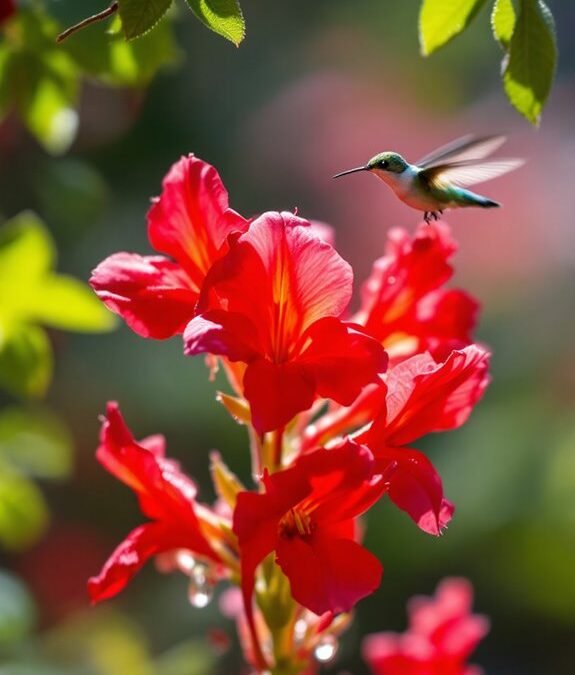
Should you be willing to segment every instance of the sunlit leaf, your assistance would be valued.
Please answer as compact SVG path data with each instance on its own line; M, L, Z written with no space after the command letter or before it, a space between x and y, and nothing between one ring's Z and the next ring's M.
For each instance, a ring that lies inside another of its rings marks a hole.
M68 430L56 416L43 409L27 409L16 407L2 410L0 414L0 462L17 468L22 474L39 478L60 479L69 476L72 464L72 442Z
M38 217L31 212L23 212L0 227L0 288L2 292L2 307L5 308L7 299L14 304L15 298L6 298L10 291L15 292L21 286L22 280L28 285L34 285L46 274L51 270L55 262L56 252L50 235Z
M33 482L0 463L0 546L12 551L16 551L24 549L36 541L44 531L48 521L48 512L42 494Z
M419 18L419 30L420 46L422 54L427 56L448 42L463 31L469 24L487 0L423 0Z
M532 123L538 124L544 104L550 92L556 68L557 52L554 21L551 12L542 0L521 0L521 7L509 46L509 55L503 75L504 88L512 105Z
M34 626L36 618L36 611L32 598L23 583L14 576L0 569L0 647L9 646L20 641L28 635ZM4 672L1 666L0 672Z
M12 328L0 347L0 387L4 388L16 395L27 397L38 397L44 394L51 379L53 364L52 349L45 331L40 327L23 324Z
M209 28L238 46L245 36L245 23L241 9L237 0L186 0L188 4L198 19Z
M142 35L151 29L164 15L172 4L172 0L119 0L119 13L121 17L124 31L126 38L130 40Z
M493 9L491 17L491 22L493 33L497 41L507 50L515 27L516 16L512 0L496 0Z
M109 312L87 285L74 278L62 275L53 275L46 278L38 292L27 306L27 314L31 319L44 324L67 330L84 331L105 331L111 329L115 324L114 316Z

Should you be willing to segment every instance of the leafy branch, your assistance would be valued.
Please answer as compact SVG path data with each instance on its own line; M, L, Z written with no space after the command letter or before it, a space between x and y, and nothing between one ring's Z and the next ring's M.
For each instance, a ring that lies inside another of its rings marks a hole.
M534 124L540 123L542 110L551 90L556 68L558 54L554 21L551 12L543 0L495 0L492 7L491 24L494 36L504 51L502 66L503 86L510 102L524 117ZM422 54L428 56L464 31L483 7L488 4L488 0L423 0L420 11L419 28L420 43Z
M62 41L72 34L90 25L107 19L118 12L121 18L124 34L128 41L146 34L150 30L162 19L173 4L173 0L114 0L109 7L94 15L88 17L67 29L58 36L58 42ZM245 36L245 23L241 9L237 0L186 0L187 4L197 18L208 28L238 46Z

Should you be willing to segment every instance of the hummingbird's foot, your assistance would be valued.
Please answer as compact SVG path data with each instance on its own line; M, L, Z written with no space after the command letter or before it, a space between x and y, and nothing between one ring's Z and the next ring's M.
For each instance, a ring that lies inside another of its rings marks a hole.
M424 214L424 221L429 225L431 222L431 220L439 221L440 216L439 214L443 214L442 210L437 211L425 211Z

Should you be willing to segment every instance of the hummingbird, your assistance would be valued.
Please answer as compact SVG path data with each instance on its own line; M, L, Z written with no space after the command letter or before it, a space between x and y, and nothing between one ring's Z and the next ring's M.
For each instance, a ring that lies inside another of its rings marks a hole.
M444 209L451 208L471 207L492 208L501 206L498 202L468 190L464 187L492 179L520 167L525 161L521 159L502 159L484 160L502 145L506 141L506 136L494 136L478 137L467 135L439 148L412 164L408 162L398 153L387 151L379 153L369 160L365 165L344 171L332 177L336 178L360 171L368 171L386 183L404 203L413 208L424 212L424 220L429 224L432 219L438 220Z

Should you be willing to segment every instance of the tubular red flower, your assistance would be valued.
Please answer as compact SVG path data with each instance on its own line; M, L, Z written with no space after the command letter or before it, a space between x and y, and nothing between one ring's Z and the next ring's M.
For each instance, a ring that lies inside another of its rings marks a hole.
M107 407L107 416L102 428L100 445L97 451L97 459L107 470L133 490L137 494L142 512L151 520L132 531L110 556L99 575L90 579L88 583L88 590L93 603L111 597L122 590L149 558L159 553L181 548L186 549L203 558L215 562L220 562L220 557L203 534L197 512L196 485L181 472L176 463L164 458L164 437L155 436L136 442L124 421L116 403L110 402Z
M377 375L385 369L387 360L384 350L377 341L363 333L359 327L343 322L339 318L348 305L352 290L352 270L330 245L317 237L307 222L291 214L265 213L252 223L249 230L231 243L229 253L215 264L207 276L198 306L199 315L190 322L184 333L185 354L211 353L248 364L243 380L244 394L250 403L254 427L261 433L278 428L290 421L295 414L309 408L316 396L331 398L348 406L367 384L379 381Z
M386 490L387 484L382 476L373 476L374 460L369 450L349 440L333 450L319 449L298 459L292 467L263 477L265 493L241 492L238 496L233 521L233 531L237 534L241 557L242 590L247 618L253 623L252 599L256 568L267 555L275 551L276 561L290 581L292 596L297 602L317 614L349 611L357 601L373 592L380 583L382 567L375 557L355 541L355 519L369 508Z
M363 642L363 654L374 675L480 675L480 669L465 664L479 642L489 632L489 621L485 616L471 614L473 589L466 579L446 579L439 585L434 598L416 597L409 602L410 627L404 634L382 633L369 636Z
M444 360L453 349L459 349L473 342L471 333L475 325L479 306L476 300L462 290L449 290L441 287L451 278L453 270L449 262L457 248L448 227L440 222L427 225L421 225L413 238L405 230L397 228L390 231L385 255L374 263L372 274L362 287L362 302L360 310L353 320L365 327L366 331L381 341L393 361L404 359L418 353L428 351L438 360Z
M474 344L462 350L452 352L445 362L437 364L429 354L417 355L391 368L386 377L387 395L371 426L359 434L356 440L367 445L373 452L376 462L376 471L382 472L394 464L395 469L390 479L389 495L397 506L408 513L421 529L437 536L453 514L453 505L444 498L441 478L427 457L420 451L404 447L428 433L455 429L464 423L483 394L488 383L489 354Z
M212 264L228 250L227 237L231 232L244 232L250 223L228 207L228 195L216 169L190 154L173 165L164 179L162 194L154 202L148 214L148 235L152 247L159 252L169 255L173 260L160 256L141 256L136 254L118 253L107 258L94 270L90 282L94 290L110 310L120 315L133 330L141 336L162 339L181 333L193 315L203 281Z

